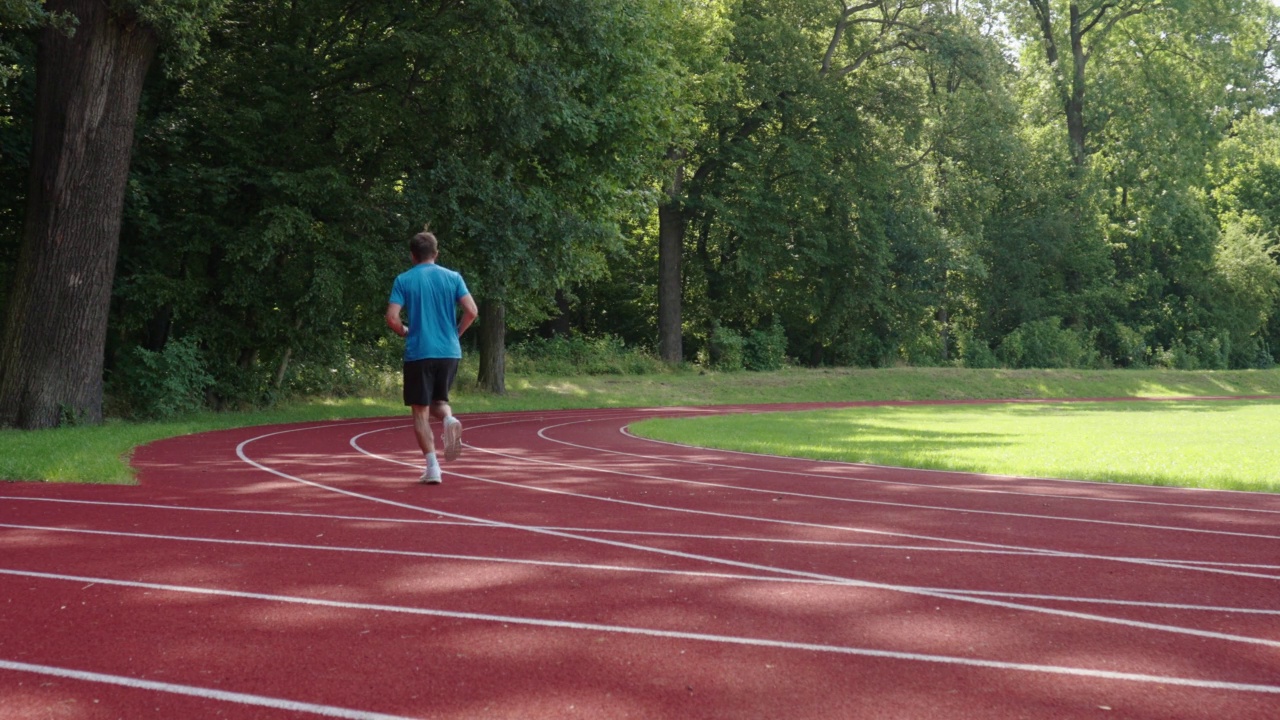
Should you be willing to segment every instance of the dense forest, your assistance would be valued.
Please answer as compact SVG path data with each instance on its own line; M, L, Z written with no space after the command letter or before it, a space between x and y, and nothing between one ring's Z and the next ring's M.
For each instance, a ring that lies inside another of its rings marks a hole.
M1280 87L1277 8L1267 0L137 0L3 0L0 4L0 272L4 318L0 389L22 374L35 342L18 330L39 306L39 283L77 284L85 272L35 262L36 257L91 254L60 243L77 232L53 229L40 250L33 243L54 182L39 168L60 167L41 136L54 86L67 66L52 49L118 29L155 57L140 73L135 110L110 98L99 106L129 110L119 219L88 247L112 246L102 300L76 300L101 310L103 333L50 340L98 355L109 393L160 412L156 398L197 397L211 405L261 403L291 392L316 392L398 363L399 344L381 319L392 278L409 264L407 239L427 222L441 239L441 264L462 271L481 306L481 321L467 339L479 357L482 385L502 390L504 348L533 337L608 337L666 360L765 369L779 364L880 366L1267 368L1280 359ZM101 409L76 407L69 414L95 420ZM56 320L40 320L29 333L52 332ZM8 413L5 424L34 425Z

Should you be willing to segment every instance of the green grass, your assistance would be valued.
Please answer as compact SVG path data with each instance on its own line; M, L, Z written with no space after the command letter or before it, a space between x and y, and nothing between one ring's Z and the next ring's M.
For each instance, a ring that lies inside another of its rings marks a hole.
M940 368L895 368L887 369L791 369L770 373L703 373L694 368L660 374L557 377L533 375L508 377L508 393L500 397L479 392L462 381L455 395L454 408L460 414L511 410L730 404L818 401L1100 397L1167 397L1185 395L1280 395L1280 371L1185 372L1169 371L1025 371ZM100 426L29 432L0 429L0 478L13 480L127 483L133 480L126 461L135 447L155 440L202 431L266 424L350 418L407 415L396 397L300 402L267 411L194 415L170 422L138 423L112 421Z
M802 413L752 414L642 422L631 429L638 435L691 444L743 451L854 462L999 474L1224 489L1280 492L1280 409L1279 401L1164 402L1012 404L918 407L867 407Z

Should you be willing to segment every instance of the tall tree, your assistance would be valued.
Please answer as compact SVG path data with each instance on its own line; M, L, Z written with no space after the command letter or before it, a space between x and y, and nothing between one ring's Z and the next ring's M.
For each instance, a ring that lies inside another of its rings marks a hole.
M673 54L681 68L674 78L674 135L666 155L667 163L664 167L663 193L658 206L657 323L659 356L667 363L675 364L684 361L683 330L683 275L684 241L689 218L684 202L686 165L689 153L706 122L699 111L719 98L732 82L733 65L726 61L732 35L729 27L730 7L726 2L683 3L680 17L671 36L675 49Z
M111 291L117 257L122 209L130 162L137 109L146 75L163 37L169 36L185 51L192 50L206 23L221 5L216 1L107 3L96 0L50 0L48 11L73 19L74 33L52 26L40 38L36 67L37 81L29 194L24 233L0 341L0 424L30 429L52 427L64 421L98 423L102 416L102 369Z
M732 85L706 104L706 128L688 156L683 208L685 224L672 223L673 229L688 228L691 284L699 286L698 320L709 333L712 320L742 332L770 324L777 315L793 336L805 338L802 355L812 362L838 359L882 361L888 336L893 245L907 246L919 215L902 211L911 201L911 182L894 173L905 135L918 123L916 90L900 65L911 65L911 54L924 48L935 31L921 1L837 3L792 0L785 2L744 1L732 8L728 60L733 64Z

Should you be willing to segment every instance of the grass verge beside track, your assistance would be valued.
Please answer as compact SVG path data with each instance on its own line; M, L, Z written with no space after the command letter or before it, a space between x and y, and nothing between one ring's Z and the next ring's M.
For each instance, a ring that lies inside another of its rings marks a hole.
M464 417L467 413L539 409L734 404L819 401L1109 397L1163 397L1205 395L1280 395L1280 370L1255 371L1185 372L1174 371L974 370L947 368L893 368L889 369L791 369L770 373L705 373L694 370L639 376L583 376L575 377L509 376L506 396L487 395L461 383L454 398L455 410ZM163 438L211 430L257 425L408 414L396 397L299 402L267 411L201 414L167 422L145 423L111 421L97 427L75 427L33 432L0 429L0 480L127 483L133 479L127 460L134 447Z
M1171 402L1014 404L852 408L801 413L754 414L648 421L631 426L639 436L732 450L840 461L997 474L1204 488L1280 492L1280 446L1269 439L1280 436L1280 401Z

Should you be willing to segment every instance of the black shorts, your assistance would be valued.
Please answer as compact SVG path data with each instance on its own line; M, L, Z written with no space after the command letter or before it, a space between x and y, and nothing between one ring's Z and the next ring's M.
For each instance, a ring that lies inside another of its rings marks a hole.
M451 358L428 358L404 363L403 368L403 401L406 406L416 405L429 406L436 402L449 402L449 389L452 385L458 368L459 360Z

